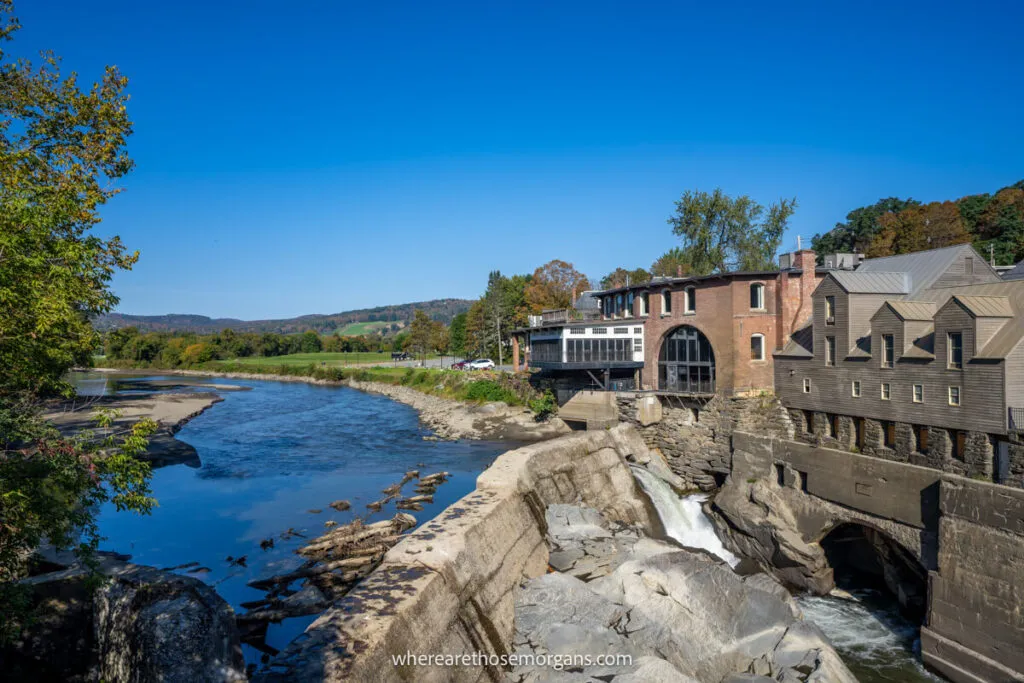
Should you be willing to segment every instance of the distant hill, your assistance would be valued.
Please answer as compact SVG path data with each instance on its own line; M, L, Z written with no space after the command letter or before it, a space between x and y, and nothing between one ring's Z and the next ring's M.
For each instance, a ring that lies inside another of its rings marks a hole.
M93 322L97 330L106 330L133 326L142 331L212 333L228 328L241 332L270 332L283 334L304 332L311 329L324 334L340 333L352 335L392 331L405 326L411 321L415 310L423 310L430 318L449 324L455 315L467 311L473 302L465 299L442 299L429 301L355 310L332 314L315 314L286 319L248 321L231 318L210 318L206 316L187 314L173 314L149 316L114 313L103 315Z

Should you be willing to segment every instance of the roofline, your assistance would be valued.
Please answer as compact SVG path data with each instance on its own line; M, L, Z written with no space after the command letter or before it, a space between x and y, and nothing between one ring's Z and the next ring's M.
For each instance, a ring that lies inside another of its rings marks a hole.
M666 277L659 281L652 280L642 283L604 290L592 290L596 296L600 296L639 289L649 289L669 285L680 284L688 282L702 282L714 279L730 279L738 277L755 277L776 276L782 273L801 274L803 269L781 269L783 270L749 271L732 271L725 273L715 273L701 276L683 277Z

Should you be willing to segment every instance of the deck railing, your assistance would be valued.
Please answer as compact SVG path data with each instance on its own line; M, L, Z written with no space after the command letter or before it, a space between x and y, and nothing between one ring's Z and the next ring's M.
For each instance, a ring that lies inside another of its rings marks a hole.
M1010 407L1009 410L1009 430L1015 432L1020 432L1024 433L1024 408Z

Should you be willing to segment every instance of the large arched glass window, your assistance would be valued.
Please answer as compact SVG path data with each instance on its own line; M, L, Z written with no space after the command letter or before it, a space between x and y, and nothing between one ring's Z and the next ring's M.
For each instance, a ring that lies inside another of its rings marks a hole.
M714 352L708 339L695 327L684 325L672 331L663 341L659 357L659 388L666 391L694 394L714 394L716 387L716 380Z
M750 286L750 308L753 310L765 310L764 297L764 285L761 283L752 283Z

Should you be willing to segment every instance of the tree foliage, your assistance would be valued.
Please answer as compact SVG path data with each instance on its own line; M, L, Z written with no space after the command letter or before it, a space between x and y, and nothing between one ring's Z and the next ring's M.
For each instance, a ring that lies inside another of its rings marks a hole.
M145 421L120 434L112 430L112 418L106 415L102 435L84 435L74 440L62 439L38 417L42 399L73 391L62 377L75 363L87 361L98 341L89 318L110 310L118 300L107 287L115 271L131 267L138 255L127 251L118 238L103 239L90 231L100 220L99 209L119 191L117 181L133 167L124 147L133 127L126 112L126 78L109 66L100 82L82 90L76 74L61 75L59 59L45 52L39 64L13 59L3 48L19 28L10 0L0 0L0 295L0 473L0 582L17 578L24 555L45 537L60 547L76 546L88 552L99 542L94 518L101 503L112 501L117 508L146 512L152 504L148 489L149 467L135 458L155 425ZM18 620L7 613L2 636L11 636ZM153 349L139 348L139 353L150 354Z
M699 191L686 191L675 205L675 213L667 220L675 235L680 236L689 274L700 275L737 270L749 271L773 268L776 255L789 219L797 206L795 199L781 199L766 209L747 195L733 198L716 189L710 193Z
M600 289L611 289L648 282L652 275L644 268L638 268L630 270L620 267L600 279Z
M897 213L886 213L879 217L878 222L881 229L871 241L864 253L869 257L878 257L902 254L971 242L971 236L967 231L958 207L954 202L947 201L909 207Z
M690 265L686 253L681 247L673 247L655 261L651 267L651 275L659 277L672 277L690 275Z
M889 197L880 200L872 205L855 209L847 213L846 222L837 223L830 232L813 236L811 247L819 254L864 252L881 229L879 218L887 213L898 213L909 208L919 206L920 202L910 198L904 199Z
M536 269L525 289L525 302L531 313L538 314L544 310L569 308L572 304L574 297L591 288L588 278L574 268L573 264L559 260L553 260Z

